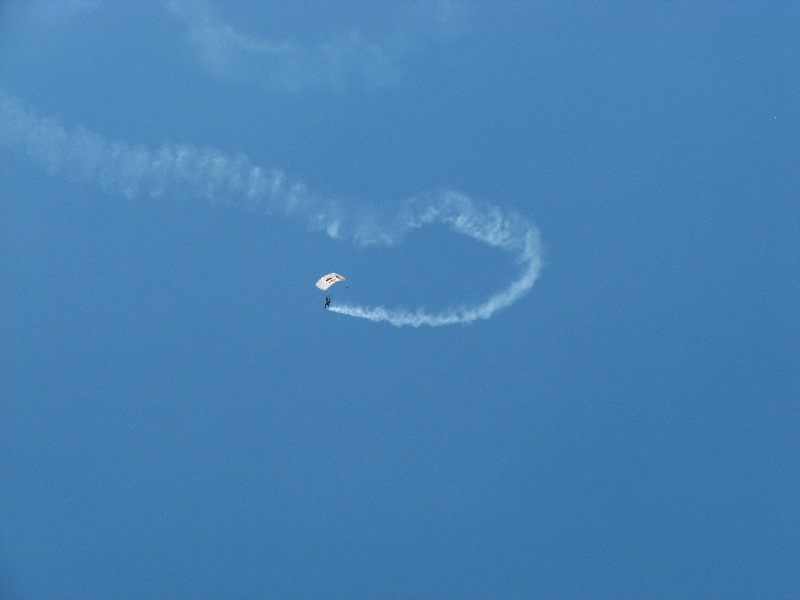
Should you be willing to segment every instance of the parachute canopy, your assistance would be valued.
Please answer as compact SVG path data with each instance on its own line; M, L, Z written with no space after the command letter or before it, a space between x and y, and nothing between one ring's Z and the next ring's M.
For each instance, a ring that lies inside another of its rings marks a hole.
M316 287L322 290L327 290L330 286L339 281L343 281L346 279L344 277L336 273L331 273L326 275L319 279L316 283Z

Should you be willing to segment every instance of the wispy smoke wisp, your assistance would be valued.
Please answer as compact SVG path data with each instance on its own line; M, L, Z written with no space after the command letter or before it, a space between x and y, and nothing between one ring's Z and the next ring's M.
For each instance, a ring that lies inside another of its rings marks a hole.
M436 313L424 311L347 305L331 306L332 312L400 326L436 326L470 322L491 317L496 311L509 306L530 290L538 277L542 265L538 230L522 216L449 190L438 195L413 198L403 203L393 216L383 219L365 216L371 212L364 209L350 209L335 201L318 198L301 183L290 183L281 170L268 170L255 165L244 155L228 156L216 150L188 145L164 144L157 151L120 142L108 142L100 136L81 127L67 129L55 120L43 117L0 90L0 147L23 153L49 173L96 185L110 193L117 193L129 198L144 196L155 198L190 197L267 213L301 217L313 230L322 231L333 239L349 239L359 245L399 243L409 231L434 223L448 224L454 231L510 253L521 266L518 278L480 304Z
M286 38L272 39L255 35L226 22L214 5L204 0L164 0L163 5L186 29L186 38L201 64L214 78L232 83L248 83L262 85L275 91L296 92L317 88L343 89L355 84L371 88L398 84L400 79L402 62L428 44L455 38L468 27L468 8L450 0L401 5L402 13L418 14L417 24L411 18L404 31L395 21L393 34L367 33L351 26L314 39L294 40Z

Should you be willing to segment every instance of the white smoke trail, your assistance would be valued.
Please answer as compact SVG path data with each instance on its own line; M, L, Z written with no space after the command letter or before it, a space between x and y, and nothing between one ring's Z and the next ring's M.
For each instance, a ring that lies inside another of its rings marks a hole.
M0 90L0 145L14 151L26 153L31 160L51 174L62 174L73 180L92 183L111 193L119 193L129 198L145 195L155 198L188 196L201 198L211 202L237 205L241 208L303 217L312 229L323 231L334 239L349 239L360 245L398 243L409 231L434 223L446 223L456 232L510 253L520 265L520 275L505 288L478 305L434 313L425 311L344 305L331 307L332 312L400 326L439 326L488 319L498 310L509 306L530 290L537 279L541 266L539 234L535 227L523 217L477 201L457 192L448 191L433 197L412 198L404 203L393 217L380 219L369 210L349 211L335 201L318 199L301 183L289 183L283 172L254 166L246 156L229 157L215 150L187 145L164 144L156 151L119 142L108 142L98 135L80 127L68 130L53 119L44 118Z
M340 239L342 220L337 202L319 200L301 183L288 181L284 173L278 169L266 170L254 165L243 155L231 157L209 148L200 148L185 144L165 144L155 151L141 146L131 146L123 142L109 142L97 134L80 127L69 130L53 119L41 117L36 112L0 90L0 146L25 153L36 164L52 175L64 175L74 181L92 183L111 193L120 193L130 199L142 196L157 198L198 197L212 203L239 205L240 208L305 217L315 230L323 230L333 238Z
M287 38L270 38L257 36L226 21L212 3L204 0L162 0L163 7L186 27L186 38L202 66L217 80L235 83L247 83L264 86L271 90L290 93L313 88L330 88L341 91L355 84L370 88L395 85L400 82L403 62L431 44L452 41L469 28L470 8L465 3L449 0L407 2L394 6L397 15L402 15L402 19L392 18L392 33L364 32L353 26L331 32L317 39L307 39L301 42Z

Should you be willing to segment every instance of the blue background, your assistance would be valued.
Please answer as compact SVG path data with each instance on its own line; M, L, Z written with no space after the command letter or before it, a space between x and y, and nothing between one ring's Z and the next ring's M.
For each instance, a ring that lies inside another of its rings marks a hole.
M419 230L396 247L361 249L309 231L303 221L218 207L192 198L129 199L61 174L48 176L19 151L0 152L0 596L16 599L196 598L796 598L800 592L800 416L798 407L800 335L800 10L795 2L539 3L317 4L75 2L4 2L0 7L0 87L68 128L80 124L106 138L156 148L164 142L207 146L285 171L317 193L355 207L372 201L392 206L417 193L452 188L529 216L542 231L546 265L533 292L489 320L452 328L395 328L324 311L314 280L332 270L348 276L347 297L392 305L441 307L484 298L515 276L507 256L435 225ZM293 44L298 58L279 69L246 43L221 57L190 37L198 22L209 22L245 41ZM323 44L345 50L339 69L317 59Z

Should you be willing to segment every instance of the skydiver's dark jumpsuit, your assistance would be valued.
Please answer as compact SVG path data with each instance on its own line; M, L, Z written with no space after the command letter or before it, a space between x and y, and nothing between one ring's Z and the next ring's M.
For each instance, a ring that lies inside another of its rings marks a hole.
M324 308L328 309L330 306L330 297L326 297L326 299L325 303Z

